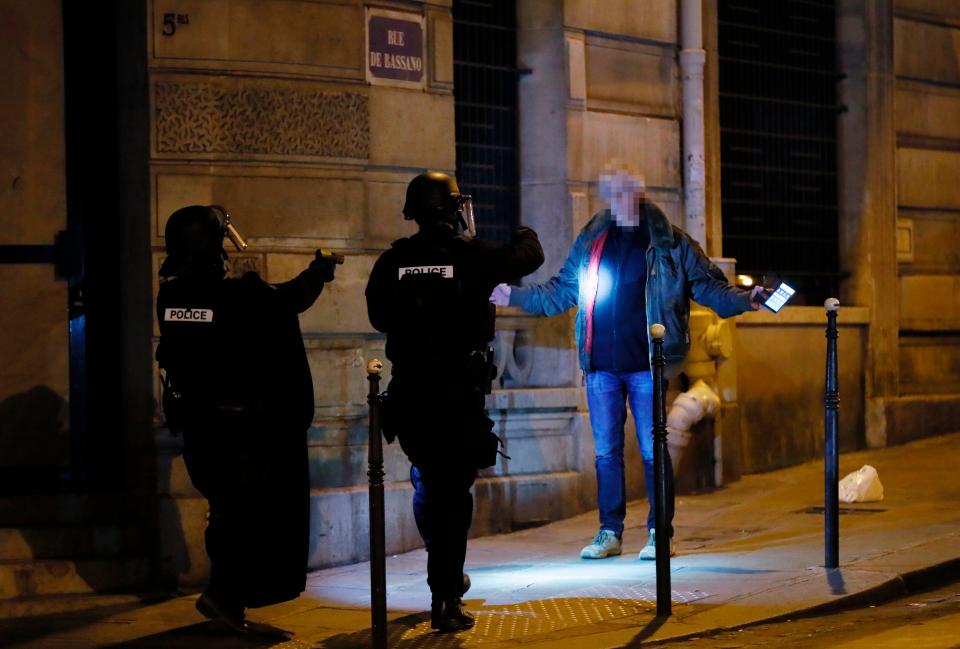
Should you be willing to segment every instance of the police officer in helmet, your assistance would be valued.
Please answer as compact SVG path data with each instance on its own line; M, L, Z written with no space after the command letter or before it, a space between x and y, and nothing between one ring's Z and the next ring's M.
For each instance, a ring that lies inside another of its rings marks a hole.
M473 505L470 489L479 470L495 465L499 442L484 409L484 397L492 378L485 351L494 334L495 310L488 297L499 282L517 279L534 271L544 262L543 252L534 230L518 227L509 246L476 237L470 197L461 194L454 178L444 173L430 172L416 176L408 185L403 215L418 224L418 233L396 241L375 263L365 292L371 325L386 335L386 354L393 367L383 414L384 431L389 440L395 434L411 463L414 517L428 552L428 581L431 591L431 626L442 631L458 631L472 627L475 619L463 607L462 596L470 584L463 570Z
M155 357L164 373L163 407L171 432L183 434L184 458L192 482L209 502L209 518L205 541L211 564L210 584L195 604L201 613L237 632L246 633L245 609L295 599L304 590L308 551L309 493L306 434L314 413L312 380L299 326L298 314L311 307L326 283L334 280L335 256L319 251L310 266L289 282L271 285L253 271L238 278L226 278L223 239L228 235L240 250L246 247L223 207L192 205L172 213L165 228L166 257L160 269L157 314L161 336Z

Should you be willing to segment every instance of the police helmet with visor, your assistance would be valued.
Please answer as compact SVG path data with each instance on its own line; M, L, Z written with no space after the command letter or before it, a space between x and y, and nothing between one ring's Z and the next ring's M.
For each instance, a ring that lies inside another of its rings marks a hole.
M405 219L414 220L421 225L436 222L445 222L455 227L459 225L463 234L471 237L475 235L471 197L461 193L454 177L441 172L427 172L417 176L408 184L403 212Z
M223 275L223 263L227 258L223 245L224 236L229 237L239 251L246 249L247 244L231 224L229 213L220 205L191 205L177 210L169 217L165 229L165 249L168 257L161 269L161 276L168 276L173 267L178 268L177 274L182 274L186 271L195 272L213 272Z

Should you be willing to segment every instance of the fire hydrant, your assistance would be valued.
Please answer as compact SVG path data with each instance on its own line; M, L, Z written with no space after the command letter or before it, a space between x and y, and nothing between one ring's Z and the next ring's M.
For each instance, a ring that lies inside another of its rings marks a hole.
M720 370L724 362L732 358L734 349L733 330L731 324L720 318L711 310L693 303L689 319L691 344L684 371L690 382L690 388L676 397L671 404L667 416L668 441L674 472L678 473L695 434L691 430L696 423L706 417L715 417L721 410L721 401L730 401L736 398L735 373L730 377ZM721 436L713 438L713 486L719 486L723 481L721 460L722 456Z

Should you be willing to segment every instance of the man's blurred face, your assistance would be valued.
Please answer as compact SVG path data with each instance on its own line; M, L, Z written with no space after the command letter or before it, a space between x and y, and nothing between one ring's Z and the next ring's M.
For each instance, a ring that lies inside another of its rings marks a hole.
M644 186L643 181L623 170L609 173L605 173L600 176L600 194L613 216L616 223L621 227L636 227L640 221L640 212L644 197Z

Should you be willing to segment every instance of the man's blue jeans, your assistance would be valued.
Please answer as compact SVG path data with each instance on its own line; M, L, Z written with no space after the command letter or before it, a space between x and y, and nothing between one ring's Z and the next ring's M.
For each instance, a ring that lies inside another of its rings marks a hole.
M626 421L626 404L628 399L633 414L640 451L642 457L649 509L647 519L647 529L655 528L653 442L652 430L653 410L653 383L651 373L646 370L640 372L622 373L599 371L586 374L586 387L588 407L595 446L595 464L598 488L598 503L601 528L612 530L618 535L622 535L626 508L626 497L624 463L624 425ZM667 517L670 524L669 535L673 536L672 522L674 511L673 474L669 453L667 459Z

